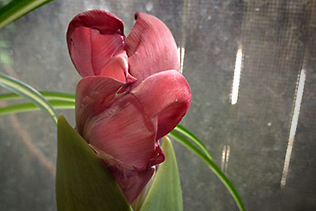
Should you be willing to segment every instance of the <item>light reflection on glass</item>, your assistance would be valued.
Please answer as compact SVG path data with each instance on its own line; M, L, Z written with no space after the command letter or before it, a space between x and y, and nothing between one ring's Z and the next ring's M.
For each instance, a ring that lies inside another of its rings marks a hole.
M178 55L180 66L180 70L179 68L180 73L183 73L183 65L184 61L185 49L184 47L178 47Z
M230 147L229 145L225 145L223 148L222 155L221 170L225 173L227 172L227 168L229 159L230 151Z
M283 171L281 179L281 183L280 186L284 188L286 184L286 180L288 172L290 160L294 142L294 139L298 122L300 109L302 100L305 82L306 74L304 69L302 69L300 74L299 77L298 84L295 95L294 100L294 107L293 114L291 122L290 131L286 153L284 164Z
M239 88L240 80L241 71L242 63L242 46L239 46L237 51L236 58L234 73L234 77L233 79L231 95L230 94L231 100L231 104L233 105L237 103L238 97Z

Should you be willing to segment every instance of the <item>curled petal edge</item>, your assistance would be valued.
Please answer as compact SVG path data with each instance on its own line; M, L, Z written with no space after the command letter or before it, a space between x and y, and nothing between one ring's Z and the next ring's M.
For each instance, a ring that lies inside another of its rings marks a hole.
M91 10L79 14L73 18L68 27L66 38L67 40L68 49L71 59L79 74L83 77L95 75L99 75L103 67L110 59L113 55L122 50L123 50L125 37L124 32L124 25L122 21L111 13L101 10Z
M150 76L146 79L138 86L131 91L131 92L140 102L143 106L145 112L150 118L158 117L158 124L157 139L160 139L164 136L171 132L176 125L180 122L188 110L190 106L191 100L191 93L190 88L186 80L182 74L175 70L168 70Z

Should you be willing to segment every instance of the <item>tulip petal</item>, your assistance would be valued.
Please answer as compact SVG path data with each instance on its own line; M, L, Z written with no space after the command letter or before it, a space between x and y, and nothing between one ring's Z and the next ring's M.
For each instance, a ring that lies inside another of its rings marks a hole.
M164 155L156 139L156 132L155 125L147 117L142 115L142 108L138 101L133 95L127 94L102 113L86 121L85 131L82 135L88 143L97 148L104 154L108 155L106 159L100 156L111 173L119 185L126 197L129 203L133 203L153 174L152 166L160 163L164 161Z
M127 165L140 169L144 169L148 167L148 165L154 165L163 161L162 153L159 144L156 140L156 135L157 119L150 120L144 113L142 106L137 99L132 95L128 94L117 101L102 113L94 117L90 120L86 122L86 129L84 132L83 137L85 137L86 141L99 149Z
M86 128L86 122L92 118L98 115L111 105L116 100L116 93L124 84L121 82L109 77L96 77L92 76L90 77L85 77L78 83L76 91L76 100L75 104L76 116L76 129L81 136Z
M128 59L125 51L121 51L116 55L104 66L100 75L103 76L111 77L119 81L128 83L132 83L136 82L137 79L132 76L128 73Z
M174 39L171 32L164 23L155 17L144 13L136 13L135 16L136 22L130 33L126 39L125 49L129 58L130 72L138 80L135 85L135 86L139 84L143 80L149 76L161 71L173 69L175 70L179 70L179 61L177 53L177 47Z
M114 78L119 81L124 82L126 82L126 74L128 70L128 59L126 54L124 50L117 55L112 58L103 68L100 74L101 76L105 76Z
M161 138L173 130L174 127L180 122L182 118L186 113L190 106L191 98L191 94L189 86L186 80L180 72L173 70L168 71L164 71L153 75L144 80L141 84L131 91L140 102L144 109L145 114L151 118L158 117L158 124L157 139Z
M123 25L122 21L112 14L102 10L91 10L77 15L70 23L67 32L67 43L70 56L76 68L81 76L83 77L95 75L99 75L104 66L111 58L115 54L123 49L125 36L123 30L124 25Z
M124 84L112 78L111 77L86 77L79 82L76 92L76 118L77 132L89 143L106 165L124 193L129 203L132 203L138 196L153 174L152 166L160 163L164 161L164 154L159 145L159 141L156 141L157 118L153 118L149 119L143 112L143 108L138 99L133 95L124 93L117 98L117 93Z
M76 128L79 134L90 144L129 166L132 166L141 169L147 168L148 164L152 166L162 162L164 158L158 142L156 138L157 118L150 118L144 114L143 108L139 101L134 95L128 94L116 94L124 84L114 79L107 77L86 77L79 82L76 92Z

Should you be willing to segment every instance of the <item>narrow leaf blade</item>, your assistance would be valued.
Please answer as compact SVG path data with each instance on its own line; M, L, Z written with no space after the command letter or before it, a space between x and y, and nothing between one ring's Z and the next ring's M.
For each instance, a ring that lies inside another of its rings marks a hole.
M131 208L122 192L112 176L86 142L82 138L69 124L62 114L60 116L58 122L58 151L56 175L56 191L57 209L60 211L84 211L88 210L101 211L107 210L116 211L131 211Z
M53 0L13 0L1 8L0 9L0 28L1 28L31 11Z
M71 102L75 102L75 94L70 93L56 92L41 92L40 90L40 94L47 100L61 100ZM6 93L8 94L4 94L0 95L0 101L2 101L17 100L22 99L22 97L14 93Z
M182 144L197 155L198 156L210 167L213 172L221 181L226 187L228 191L229 191L236 203L240 211L244 211L245 209L241 199L237 191L233 185L230 181L226 176L214 162L212 159L211 159L198 148L193 144L185 138L180 135L175 131L173 131L169 133L170 136Z
M31 102L35 105L37 106L47 113L53 120L57 125L57 114L56 112L50 103L36 90L30 86L21 81L20 81L2 73L0 73L0 85L17 94L23 97Z
M176 128L175 127L174 131L179 133L183 136L185 137L189 140L190 140L198 146L199 146L200 150L201 148L203 152L212 160L213 160L212 157L207 149L203 143L192 133L186 128L180 124L178 124Z
M62 100L71 102L75 102L75 94L73 93L56 92L50 92L46 91L44 92L40 92L46 99L51 100Z
M21 103L23 104L19 104L2 107L0 109L0 116L3 115L13 113L17 113L31 111L40 110L40 108L36 106L32 103ZM56 109L74 109L75 107L75 103L73 102L58 100L50 100L49 102L55 110Z

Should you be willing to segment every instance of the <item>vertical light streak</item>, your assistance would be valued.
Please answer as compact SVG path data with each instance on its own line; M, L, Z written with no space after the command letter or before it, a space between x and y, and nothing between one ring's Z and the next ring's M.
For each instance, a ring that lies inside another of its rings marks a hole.
M227 146L226 153L226 160L224 161L226 161L225 165L225 169L224 170L226 174L227 172L227 168L230 154L230 146Z
M226 145L224 145L222 152L221 168L222 171L224 171L225 162L226 158Z
M238 95L239 89L240 79L242 64L242 46L239 46L237 51L236 58L234 73L233 84L232 83L231 99L231 103L232 105L236 104L238 99Z
M297 127L299 116L302 98L303 96L304 86L305 84L306 74L304 69L302 69L300 75L299 74L298 86L296 90L294 101L295 101L293 114L291 122L288 144L286 152L283 170L281 179L281 183L280 185L282 188L285 187L291 156L292 151L294 142L294 139Z
M229 159L230 151L230 147L229 145L225 145L223 148L222 155L221 170L225 173L227 172L227 168Z
M183 47L178 47L178 55L180 66L180 70L179 68L180 73L183 73L183 66L184 62L185 48Z

